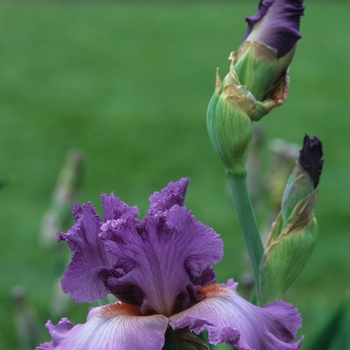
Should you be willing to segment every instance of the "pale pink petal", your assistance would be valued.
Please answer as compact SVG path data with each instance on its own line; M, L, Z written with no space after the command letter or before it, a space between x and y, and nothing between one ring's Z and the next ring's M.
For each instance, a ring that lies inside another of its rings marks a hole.
M52 337L52 342L40 345L37 350L132 350L161 350L165 341L165 334L168 324L168 319L161 315L141 316L137 308L127 304L117 303L91 309L89 313L87 321L85 324L72 325L67 319L62 319L58 325L53 326L50 321L46 325Z
M301 326L301 318L297 310L292 305L282 301L278 301L270 304L262 308L255 306L244 299L236 292L226 287L218 285L211 285L202 289L205 299L186 310L170 317L170 325L175 329L188 328L197 334L207 330L209 335L209 343L216 345L223 342L236 347L239 350L296 350L300 348L302 339L294 343L296 332Z

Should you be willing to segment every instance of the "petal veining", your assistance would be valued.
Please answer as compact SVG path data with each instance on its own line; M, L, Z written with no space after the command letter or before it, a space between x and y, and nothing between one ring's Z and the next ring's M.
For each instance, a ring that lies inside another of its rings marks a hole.
M201 290L206 298L188 309L170 317L170 325L175 329L183 328L187 327L191 330L198 334L208 329L209 339L210 343L216 345L223 342L236 347L239 350L269 350L273 349L286 350L295 350L300 348L302 340L295 342L296 332L301 325L301 319L299 313L292 305L282 301L279 301L269 304L263 308L258 307L250 303L241 297L234 291L226 287L218 285L210 285Z
M209 263L216 263L220 261L223 255L223 244L219 236L210 228L195 220L192 214L184 207L174 206L169 210L147 217L139 223L134 220L112 220L102 226L101 237L109 251L117 257L116 269L122 270L124 274L120 277L110 277L109 282L109 289L123 302L123 294L129 295L134 288L135 297L142 305L142 313L158 313L168 315L185 308L194 302L193 296L198 289L216 277L209 267ZM201 282L205 284L195 285Z
M52 342L40 345L36 350L48 350L52 349L59 350L137 350L161 350L165 341L165 334L168 324L168 319L161 315L143 316L139 316L139 310L132 306L119 303L117 303L91 309L88 316L87 322L84 324L73 325L67 318L63 319L54 327L50 321L46 325L52 337Z

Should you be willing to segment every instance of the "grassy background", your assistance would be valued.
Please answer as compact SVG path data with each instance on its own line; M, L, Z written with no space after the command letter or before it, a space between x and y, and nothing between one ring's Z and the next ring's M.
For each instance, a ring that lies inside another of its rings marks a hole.
M0 2L0 176L8 178L11 182L1 190L0 299L0 349L17 348L14 324L14 309L9 296L12 287L19 284L26 287L31 302L42 322L43 340L48 338L43 326L49 316L47 306L52 293L53 275L53 259L38 243L38 233L42 216L47 207L67 150L75 146L84 150L87 160L86 172L79 202L93 201L97 209L101 209L99 193L113 191L130 205L138 205L143 214L147 208L149 194L184 176L192 177L186 203L198 219L223 235L226 256L216 269L219 281L241 276L244 247L236 217L226 191L224 171L208 140L205 123L205 111L214 88L215 68L220 66L222 76L228 71L228 53L237 48L246 28L243 17L256 13L256 1L233 1L182 2ZM330 2L306 1L306 9L301 28L303 36L291 68L291 88L287 104L275 110L261 122L269 140L277 137L300 144L304 134L316 135L323 140L326 160L316 211L320 228L318 244L307 266L285 297L297 306L304 319L302 334L306 334L305 346L349 290L350 262L349 254L350 192L348 151L350 146L349 91L350 72L348 68L350 25L347 16L350 6L345 2ZM83 322L87 305L81 305L74 308L69 317L75 322Z

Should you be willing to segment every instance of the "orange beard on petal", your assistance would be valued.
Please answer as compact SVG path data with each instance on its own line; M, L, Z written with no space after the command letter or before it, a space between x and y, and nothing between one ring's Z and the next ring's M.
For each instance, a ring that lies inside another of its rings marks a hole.
M102 307L100 311L103 316L107 317L111 317L117 314L123 314L133 316L142 316L141 312L139 307L135 306L125 303L120 302L116 302Z

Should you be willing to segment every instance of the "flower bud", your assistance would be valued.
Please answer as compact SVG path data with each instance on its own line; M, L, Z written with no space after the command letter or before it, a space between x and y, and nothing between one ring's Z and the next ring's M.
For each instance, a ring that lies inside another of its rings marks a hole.
M316 138L311 139L306 135L304 139L304 144L297 163L289 179L283 196L281 212L273 224L271 231L265 245L265 251L260 266L262 298L264 303L282 298L286 290L302 270L309 258L315 246L318 230L317 224L314 214L314 210L317 199L317 187L320 177L324 160L322 157L322 145L320 140Z
M294 54L297 40L301 37L299 33L299 21L303 11L302 0L265 0L260 0L258 12L254 17L247 17L248 28L237 54L233 53L228 57L231 61L230 70L223 82L217 74L215 92L209 104L207 114L207 127L212 144L228 170L236 174L246 173L245 165L252 138L251 122L256 121L276 107L283 104L287 98L289 86L288 68Z
M245 165L252 139L252 122L249 116L250 112L255 108L255 100L251 93L243 86L232 83L232 78L229 74L222 82L217 71L216 82L216 88L208 107L207 114L207 126L210 139L215 150L228 170L235 174L245 174L246 170Z
M252 93L257 101L256 109L250 115L251 119L258 120L274 108L284 103L288 94L289 85L288 68L295 52L297 42L301 37L299 31L300 21L300 17L303 13L304 8L302 5L303 0L266 0L264 3L260 0L259 4L258 13L254 16L245 18L249 25L237 54L231 53L231 71L235 72L239 79L239 83L246 86L248 90Z

